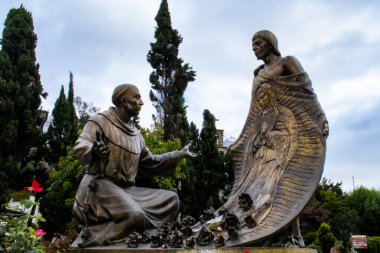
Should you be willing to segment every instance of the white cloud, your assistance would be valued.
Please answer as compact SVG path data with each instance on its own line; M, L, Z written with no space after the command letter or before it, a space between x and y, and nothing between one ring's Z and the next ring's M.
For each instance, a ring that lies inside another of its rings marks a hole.
M276 20L276 28L279 30L278 35L281 39L280 46L293 52L298 55L304 55L309 53L318 48L330 46L344 39L347 34L354 32L360 32L367 43L375 43L380 41L380 33L378 26L380 19L377 8L356 2L358 6L352 6L354 2L347 2L347 6L343 3L333 3L330 1L297 1L291 9L284 10L288 17L282 16Z
M374 107L380 100L380 87L379 83L380 77L380 67L378 68L370 68L368 72L356 77L352 79L344 79L331 84L323 93L321 101L329 108L330 116L339 118L340 117L345 116L350 113L359 114Z

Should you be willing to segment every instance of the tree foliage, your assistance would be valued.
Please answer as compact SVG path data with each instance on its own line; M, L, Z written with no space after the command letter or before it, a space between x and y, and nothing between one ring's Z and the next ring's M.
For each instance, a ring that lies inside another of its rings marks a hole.
M46 159L53 164L57 163L60 157L64 157L67 153L67 149L71 147L77 139L78 135L78 118L76 114L74 103L75 103L74 96L73 80L73 76L70 71L70 79L69 86L68 97L66 97L63 85L61 88L60 93L55 103L52 113L53 118L49 126L47 133L47 143L49 154Z
M195 73L187 62L186 65L182 59L178 57L179 46L182 42L182 38L177 30L173 29L171 25L171 19L169 10L167 0L162 0L159 10L155 18L157 25L155 32L155 36L156 42L150 44L151 48L147 56L147 60L151 65L154 70L151 74L149 79L151 84L150 99L157 111L157 115L152 116L156 123L164 126L164 140L179 138L183 145L188 141L189 125L187 120L184 93L187 87L188 83L195 80Z
M81 97L78 96L74 98L74 103L75 109L77 113L78 117L78 127L79 129L83 129L87 121L90 117L98 112L99 112L100 108L96 107L91 103L89 103L83 100Z
M328 191L330 192L334 192L335 194L338 198L342 198L344 194L342 188L341 189L342 183L343 182L337 182L335 183L328 179L324 177L321 181L318 186L318 188L315 193L315 196L318 201L322 200L322 198L321 193L324 192Z
M348 207L349 206L357 211L360 218L357 224L358 228L358 233L367 235L372 236L376 235L380 235L380 192L373 189L368 189L361 186L353 191L347 198Z
M300 216L301 220L301 230L305 237L305 242L311 243L315 237L318 227L325 223L329 224L331 232L341 242L343 247L347 246L351 234L362 234L371 236L380 234L380 192L373 189L368 189L364 187L360 187L349 193L344 193L341 187L342 182L334 183L323 177L312 199ZM345 249L350 251L350 248Z
M37 36L34 32L34 28L32 14L26 10L22 5L20 8L10 10L5 21L4 26L1 43L0 60L0 88L1 92L0 99L0 141L1 145L0 150L0 163L2 182L8 181L11 188L17 188L17 178L21 176L21 171L30 158L29 154L32 147L34 147L40 136L43 123L43 118L40 109L41 99L47 96L43 89L40 79L39 70L39 66L36 62L35 50L37 43ZM7 186L3 184L2 195L6 192ZM3 195L0 199L3 201L7 198Z
M70 72L70 77L68 94L67 99L68 114L69 114L68 120L70 125L70 129L69 127L70 132L68 136L68 139L69 143L74 143L76 140L78 136L78 118L76 112L75 104L74 89L74 81L72 72Z
M323 177L312 199L301 215L301 227L305 234L316 231L320 225L324 222L329 224L334 235L339 239L345 241L349 239L350 233L357 231L358 213L348 205L346 200L347 194L344 193L341 187L342 182L337 182L335 183Z
M316 199L315 194L300 215L300 225L302 232L305 236L309 234L309 233L313 233L316 232L321 223L328 220L328 217L329 213L323 202L320 202L322 201ZM315 240L313 240L308 243L311 243ZM305 243L307 243L306 241L305 239Z
M40 199L40 211L47 221L41 225L44 230L52 235L52 234L57 232L63 234L65 231L65 226L72 218L72 210L75 199L75 195L80 182L84 174L84 170L79 161L74 156L72 149L69 149L67 156L59 158L58 169L51 172L50 176L44 196Z
M319 228L317 232L319 244L320 244L322 252L325 253L329 253L331 248L334 247L335 243L337 240L334 235L331 231L330 225L326 223L322 223Z
M356 210L347 205L346 196L339 197L338 193L331 191L327 190L327 191L322 190L320 194L322 198L321 200L328 211L328 216L325 221L331 226L331 230L336 237L344 241L348 240L351 233L357 232L357 224L359 219L358 214Z
M191 164L188 160L181 160L176 169L175 173L170 176L157 176L152 179L151 178L147 178L138 173L136 181L138 186L142 186L154 188L160 188L173 191L177 193L181 201L180 204L180 212L185 215L190 214L190 211L193 207L193 203L197 196L193 186L194 186L196 179ZM181 147L180 139L164 140L164 130L162 125L155 124L152 129L141 128L140 131L144 138L147 146L153 154L160 154L180 149Z
M61 156L65 156L67 151L68 141L68 136L70 132L69 127L69 123L67 119L70 117L66 95L65 94L63 85L62 84L59 96L56 101L52 113L53 118L49 126L47 133L48 138L48 142L49 156L47 157L48 161L52 163L56 163Z
M195 170L194 165L194 161L190 160L185 165L183 169L185 173L186 177L179 181L180 186L179 189L178 194L181 201L180 209L180 213L184 215L190 215L196 217L196 215L199 215L198 212L202 207L198 203L197 199L199 196L199 192L196 188L196 184L199 179ZM195 152L199 151L199 144L198 146L199 138L199 132L195 124L191 121L190 127L190 131L191 149Z
M186 170L187 166L187 160L181 160L177 166L174 174L170 176L156 176L152 178L148 178L139 173L137 180L137 184L141 186L146 186L154 188L160 188L173 191L179 193L181 185L180 181L187 178ZM144 138L146 144L150 151L154 154L161 154L166 153L172 151L181 149L181 144L179 139L167 140L166 142L163 137L164 133L163 125L159 125L155 124L152 129L141 128L140 131Z
M195 175L195 179L193 183L193 187L196 195L192 203L193 207L190 213L194 216L199 216L203 210L211 207L215 209L221 206L226 199L233 181L232 170L227 158L218 150L217 143L217 131L215 125L215 117L211 114L209 110L204 110L203 115L203 126L198 138L198 134L193 125L192 126L192 142L194 146L193 148L200 151L202 154L192 161L192 167ZM196 194L200 192L205 194Z
M184 215L191 215L197 218L204 209L212 207L216 208L220 206L229 192L225 190L231 185L233 180L230 166L226 159L217 149L217 140L214 116L207 110L204 113L204 122L202 130L200 135L194 123L191 123L192 143L191 149L195 151L201 151L202 155L193 160L182 160L178 165L175 174L171 176L161 176L155 177L151 180L142 177L142 175L138 175L137 185L146 186L156 188L161 188L177 192L181 201L180 212ZM156 125L151 129L142 129L140 130L145 140L147 147L155 154L160 154L180 149L181 145L179 139L164 141L164 131L162 125Z

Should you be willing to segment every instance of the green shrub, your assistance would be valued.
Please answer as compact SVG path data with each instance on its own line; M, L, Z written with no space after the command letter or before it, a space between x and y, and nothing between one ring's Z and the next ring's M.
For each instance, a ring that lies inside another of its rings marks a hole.
M372 240L376 242L378 251L380 253L380 236L376 236L378 237L370 237L370 240Z
M375 240L372 240L368 239L367 243L368 247L366 252L369 253L377 253L378 251L378 249L377 244Z
M40 199L40 210L47 221L43 225L43 229L48 232L50 238L55 233L65 234L66 224L72 220L72 209L77 189L84 174L83 168L78 160L74 156L72 150L69 150L67 157L61 157L58 166L58 170L51 173L45 195Z
M44 231L38 228L39 222L44 222L45 220L40 214L35 214L23 213L27 210L38 205L38 202L33 201L29 199L20 199L20 206L11 208L6 204L4 208L8 210L9 214L5 214L4 216L0 216L0 252L8 252L27 253L31 252L40 253L46 252L44 250L44 246L42 242L42 237L45 233ZM18 213L19 211L22 215L18 217L10 214L14 213ZM37 223L32 223L35 221Z
M179 139L164 141L164 128L160 125L156 125L151 129L140 128L140 131L145 141L146 145L153 154L161 154L169 152L175 150L181 149L181 144ZM185 179L186 175L184 169L186 165L186 160L182 160L177 166L176 170L174 175L166 176L156 176L152 178L145 176L139 172L136 179L136 184L139 186L154 188L159 188L168 190L178 192L177 186L176 184L178 180Z
M307 233L304 237L303 235L303 239L305 243L305 245L310 245L317 240L317 232L311 232Z
M319 228L318 231L318 239L323 253L329 253L331 248L334 247L337 240L331 231L330 225L326 223L322 223Z
M370 253L380 253L380 237L369 237L367 242L368 246L367 252Z
M350 252L352 248L352 243L350 238L349 240L347 240L345 244L346 248L346 251L349 252Z

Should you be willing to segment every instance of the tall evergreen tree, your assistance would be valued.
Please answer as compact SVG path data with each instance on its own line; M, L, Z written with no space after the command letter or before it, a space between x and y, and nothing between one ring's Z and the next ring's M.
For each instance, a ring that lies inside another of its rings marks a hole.
M69 145L69 140L70 129L69 124L70 112L67 99L65 94L63 85L62 84L59 96L56 101L52 113L53 118L48 128L47 135L49 150L50 151L47 160L52 163L57 163L59 158L66 155L67 149Z
M69 118L68 118L70 131L69 134L68 138L68 142L73 144L76 140L78 136L78 119L75 108L74 88L74 84L73 75L71 71L70 73L70 77L68 94L67 99L69 114Z
M200 150L199 143L199 131L196 126L194 122L191 122L190 125L190 131L191 149L194 150Z
M52 113L53 118L50 124L47 132L47 136L48 148L50 151L47 160L55 165L57 163L59 158L67 155L67 151L75 142L78 136L78 119L75 108L77 101L74 97L74 92L73 75L70 71L70 77L68 94L66 98L63 85L62 87L59 96L56 101Z
M205 194L198 195L194 202L197 209L191 211L194 216L199 215L202 210L212 207L217 209L223 202L222 196L228 185L231 185L233 180L232 175L232 171L227 160L221 152L219 152L217 145L217 130L215 126L215 117L211 114L209 110L204 110L203 117L203 126L199 136L199 139L197 145L202 155L193 160L193 168L196 175L195 185L194 187L197 192L202 192ZM197 136L197 132L192 127L193 137Z
M39 64L36 63L35 49L37 44L37 36L34 32L34 28L32 14L26 10L22 5L20 8L10 10L5 21L1 42L0 61L0 88L1 92L0 99L0 141L1 145L0 150L0 167L2 171L0 174L6 175L11 187L18 187L17 182L22 169L28 161L31 148L35 145L41 134L41 126L43 123L43 118L40 110L41 98L45 98L48 94L44 92L40 79L39 70ZM2 192L7 190L3 187Z
M179 191L177 192L181 201L180 212L184 215L191 215L195 217L199 215L200 211L204 209L204 205L198 201L199 193L197 186L197 181L201 179L198 178L199 173L197 173L196 169L193 165L197 163L198 159L189 162L184 170L186 174L186 178L181 181L181 186ZM190 127L190 137L191 145L190 149L194 151L200 151L199 144L199 131L196 126L192 121Z
M151 65L154 70L150 76L150 81L151 85L150 98L157 111L157 115L152 116L156 123L163 124L164 128L164 140L179 138L183 144L189 139L189 125L187 120L184 93L189 82L194 81L196 73L191 68L188 63L184 64L183 60L178 57L179 46L182 42L182 38L177 30L173 29L171 25L171 19L169 10L167 0L162 0L159 10L155 18L157 25L155 32L156 43L151 43L151 49L148 53L147 60Z

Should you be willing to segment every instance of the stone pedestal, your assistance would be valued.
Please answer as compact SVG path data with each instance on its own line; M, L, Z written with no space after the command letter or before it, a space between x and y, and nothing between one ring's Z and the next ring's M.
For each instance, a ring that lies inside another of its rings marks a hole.
M176 249L170 248L164 249L160 248L154 249L143 249L139 248L135 249L128 248L126 244L115 245L104 247L95 247L83 248L71 247L69 250L70 253L98 253L102 252L121 253L164 253L162 252L169 253L317 253L317 250L308 248L256 248L250 247L228 248L204 249Z

